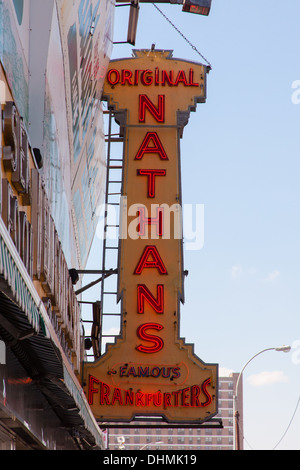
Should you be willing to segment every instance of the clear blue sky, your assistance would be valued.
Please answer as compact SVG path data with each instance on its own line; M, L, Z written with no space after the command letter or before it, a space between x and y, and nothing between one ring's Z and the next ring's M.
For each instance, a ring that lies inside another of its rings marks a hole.
M300 0L281 1L277 0L214 0L209 18L181 12L181 6L163 4L158 6L188 39L212 64L212 70L208 76L208 95L206 104L199 104L196 113L192 113L181 142L183 193L184 204L204 204L204 244L202 250L185 252L185 267L189 272L186 282L186 301L181 310L181 335L194 344L196 354L206 362L216 362L223 368L238 372L251 357L262 349L288 344L294 347L290 353L267 352L253 360L244 372L244 429L246 449L272 449L281 438L291 419L300 395L300 264L300 104L292 104L293 83L300 78L299 32ZM157 49L172 49L174 57L206 63L152 5L141 4L136 49L149 48L153 42ZM300 449L300 405L291 426L277 449ZM116 16L115 41L126 40L128 7L119 7ZM126 45L115 45L112 58L130 57L132 47ZM261 385L258 378L265 379Z

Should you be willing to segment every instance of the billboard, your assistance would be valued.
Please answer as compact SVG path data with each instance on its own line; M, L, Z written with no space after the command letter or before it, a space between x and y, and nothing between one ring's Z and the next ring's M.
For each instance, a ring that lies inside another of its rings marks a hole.
M67 114L71 143L70 166L72 213L75 226L77 245L81 266L85 265L97 223L97 205L103 202L105 186L105 147L103 129L103 118L100 98L112 47L112 42L114 11L114 4L108 0L76 0L76 7L67 0L57 0L59 24L62 40L62 50L66 74L67 104Z
M42 0L0 0L0 59L18 112L23 119L31 147L39 149L42 156L42 165L40 169L49 200L50 208L69 267L84 267L94 235L97 222L97 207L103 199L106 173L103 128L103 118L100 100L106 71L111 53L114 15L114 4L108 0Z
M117 113L124 137L124 160L122 196L124 201L120 231L118 296L122 305L122 330L115 343L107 346L106 353L96 361L84 365L84 387L94 415L100 421L129 421L138 416L163 416L168 422L203 423L217 414L217 365L205 363L193 353L193 346L180 337L180 302L184 302L182 229L180 163L180 140L191 111L195 111L197 103L206 101L206 67L201 64L172 58L171 51L152 50L134 51L134 58L111 61L104 86L104 96Z

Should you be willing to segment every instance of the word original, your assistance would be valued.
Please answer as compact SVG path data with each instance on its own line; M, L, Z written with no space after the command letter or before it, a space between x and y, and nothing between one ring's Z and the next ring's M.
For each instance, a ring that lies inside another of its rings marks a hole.
M194 71L191 67L188 74L183 70L175 71L171 70L169 71L156 69L154 71L149 69L130 71L132 70L123 69L119 71L115 69L110 69L107 74L107 80L110 85L114 86L118 84L123 86L125 85L136 86L140 84L147 86L153 85L156 86L162 85L175 86L182 84L185 86L199 87L201 85L197 82L194 82ZM201 78L203 81L203 76Z

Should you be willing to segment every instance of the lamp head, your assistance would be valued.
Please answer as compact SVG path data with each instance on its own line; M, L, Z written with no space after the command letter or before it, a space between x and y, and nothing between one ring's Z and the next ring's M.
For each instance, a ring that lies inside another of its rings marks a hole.
M183 0L183 7L182 11L187 12L208 16L210 11L212 0Z

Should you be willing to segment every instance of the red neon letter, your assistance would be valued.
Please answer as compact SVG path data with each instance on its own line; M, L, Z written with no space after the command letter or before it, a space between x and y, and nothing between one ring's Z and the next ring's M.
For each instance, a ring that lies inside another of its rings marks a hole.
M144 236L145 234L145 225L149 224L150 225L155 225L156 227L157 236L162 236L163 234L163 208L156 208L156 217L154 218L149 217L145 217L145 207L141 207L139 210L139 219L138 232L140 236Z
M126 81L127 81L129 85L133 85L132 80L131 82L132 76L132 72L130 70L124 69L123 71L122 69L122 74L121 85L125 85Z
M184 70L180 70L178 73L176 80L174 84L174 86L178 86L178 83L181 82L186 86L188 85Z
M163 327L162 325L155 323L147 323L140 325L138 329L137 330L137 336L141 339L148 342L152 342L154 344L151 346L144 346L140 345L136 347L137 350L141 352L148 353L155 353L159 351L163 348L164 344L163 340L159 337L152 335L147 334L146 331L148 329L154 329L159 331L164 328Z
M107 75L107 80L109 83L109 84L114 86L115 85L119 82L120 78L120 73L115 69L110 69ZM115 74L115 78L116 79L112 80L112 76L113 72Z
M193 385L191 388L191 406L201 406L200 402L199 397L201 391L200 386L196 385Z
M148 181L147 192L149 198L154 198L155 196L155 177L158 176L166 176L166 170L164 169L160 170L156 169L138 169L137 171L137 175L146 176L148 177Z
M164 312L164 286L160 284L158 285L157 286L157 298L154 298L154 297L147 287L143 284L144 285L138 285L138 309L137 309L139 314L143 314L144 312L144 307L145 299L155 311L155 312L159 314L163 314Z
M167 392L166 391L163 395L163 406L165 409L169 406L172 407L171 400L171 393Z
M99 384L101 382L91 375L89 375L89 380L88 397L88 402L91 406L93 403L93 395L94 393L98 393L100 391L96 388L93 388L93 384L95 383Z
M161 160L168 160L168 159L167 155L159 138L157 133L155 132L147 132L147 133L135 158L137 160L138 160L142 159L145 153L158 153L160 157ZM154 145L150 146L148 145L152 141Z
M167 81L169 85L174 85L173 78L173 70L170 71L168 76L168 72L166 70L162 70L162 81L161 83L164 87Z
M189 78L189 86L199 86L199 83L194 83L193 80L193 76L194 72L192 68L190 69Z
M146 246L142 255L134 272L134 274L141 274L142 270L145 268L156 268L159 270L160 274L167 274L167 271L164 265L156 247L154 246L150 245ZM147 258L152 257L152 260Z
M125 390L125 405L133 405L134 403L134 395L132 390Z
M108 405L110 405L109 396L110 392L110 388L109 385L103 382L101 382L101 386L100 401L100 405L104 405L105 403Z
M157 122L163 123L165 118L165 96L163 95L158 95L158 106L155 106L151 100L149 99L147 95L139 95L139 122L145 122L145 116L146 108L148 109L151 114Z
M151 70L144 70L141 75L141 83L146 86L148 86L152 84L153 83L153 79L152 72ZM147 73L147 77L146 75Z
M210 377L203 382L201 387L202 391L207 398L206 402L201 403L201 406L207 406L211 404L212 400L212 398L210 394L207 390L207 386L210 385L211 381Z
M122 395L121 394L121 390L119 388L115 388L113 394L113 396L111 401L111 405L114 405L117 400L119 403L119 405L123 405Z

